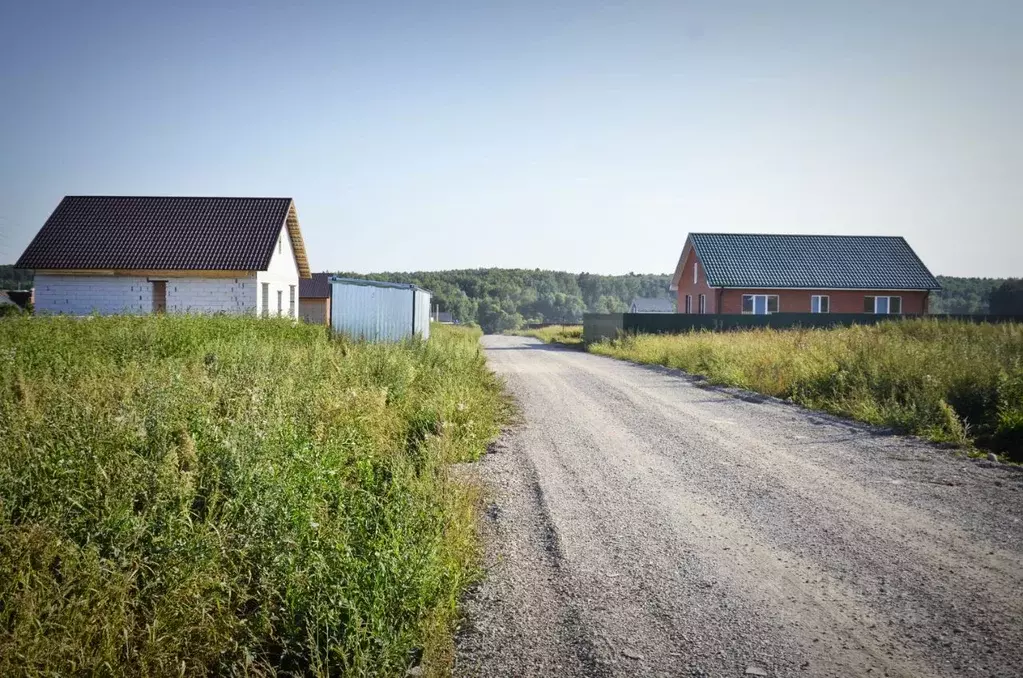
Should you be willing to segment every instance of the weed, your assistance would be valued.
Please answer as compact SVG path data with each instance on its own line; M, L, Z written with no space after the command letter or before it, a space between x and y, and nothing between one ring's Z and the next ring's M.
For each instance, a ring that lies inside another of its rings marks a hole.
M569 346L581 346L583 327L578 325L553 325L540 328L514 331L509 333L518 336L527 336L537 338L547 343L554 344L561 344Z
M506 411L497 380L487 369L474 331L436 326L432 340L373 345L329 338L324 328L251 318L165 316L75 319L13 317L0 324L0 675L161 675L402 674L411 650L422 647L424 664L436 668L446 660L458 595L476 571L472 489L452 480L445 465L482 454Z

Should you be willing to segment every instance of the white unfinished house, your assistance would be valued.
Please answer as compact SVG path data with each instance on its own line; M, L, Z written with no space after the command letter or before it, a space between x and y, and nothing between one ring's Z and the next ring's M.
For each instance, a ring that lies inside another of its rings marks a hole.
M294 203L290 198L132 197L89 196L65 196L18 261L15 267L35 270L35 307L36 313L84 315L88 314L201 313L254 314L298 318L298 279L311 277Z

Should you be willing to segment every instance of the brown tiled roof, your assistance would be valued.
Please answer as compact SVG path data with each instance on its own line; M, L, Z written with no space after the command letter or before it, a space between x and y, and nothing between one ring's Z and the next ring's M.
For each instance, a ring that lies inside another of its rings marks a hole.
M287 198L145 197L69 196L64 198L17 262L15 267L33 269L129 270L220 270L251 271L266 270L273 254L279 232L286 224L302 277L310 275L292 199Z
M326 298L331 296L331 289L329 279L332 274L324 272L325 273L315 273L308 279L300 279L299 284L299 294L300 298Z

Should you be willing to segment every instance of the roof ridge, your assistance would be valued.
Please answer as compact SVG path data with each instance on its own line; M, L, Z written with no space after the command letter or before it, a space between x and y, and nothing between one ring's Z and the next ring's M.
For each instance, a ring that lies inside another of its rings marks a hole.
M70 198L122 199L159 199L163 200L172 199L205 199L228 200L293 200L293 197L283 196L231 196L209 195L138 195L116 194L71 194L63 196L65 199Z
M875 235L853 234L811 234L789 233L735 232L690 232L689 235L725 236L758 237L796 237L837 238L849 239L856 238L879 238L900 239L905 240L904 236L898 235Z

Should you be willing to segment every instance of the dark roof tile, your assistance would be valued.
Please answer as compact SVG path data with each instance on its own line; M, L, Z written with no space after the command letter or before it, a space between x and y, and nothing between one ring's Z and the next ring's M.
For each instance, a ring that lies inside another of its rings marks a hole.
M148 197L69 196L63 199L15 265L19 268L50 269L263 270L268 267L279 233L284 225L292 200L288 198Z
M331 273L314 273L310 279L300 279L299 284L299 294L300 298L326 298L331 296L331 288L330 281Z
M711 287L744 288L867 289L900 290L928 290L941 289L938 282L902 237L876 236L776 235L693 233L689 235Z

